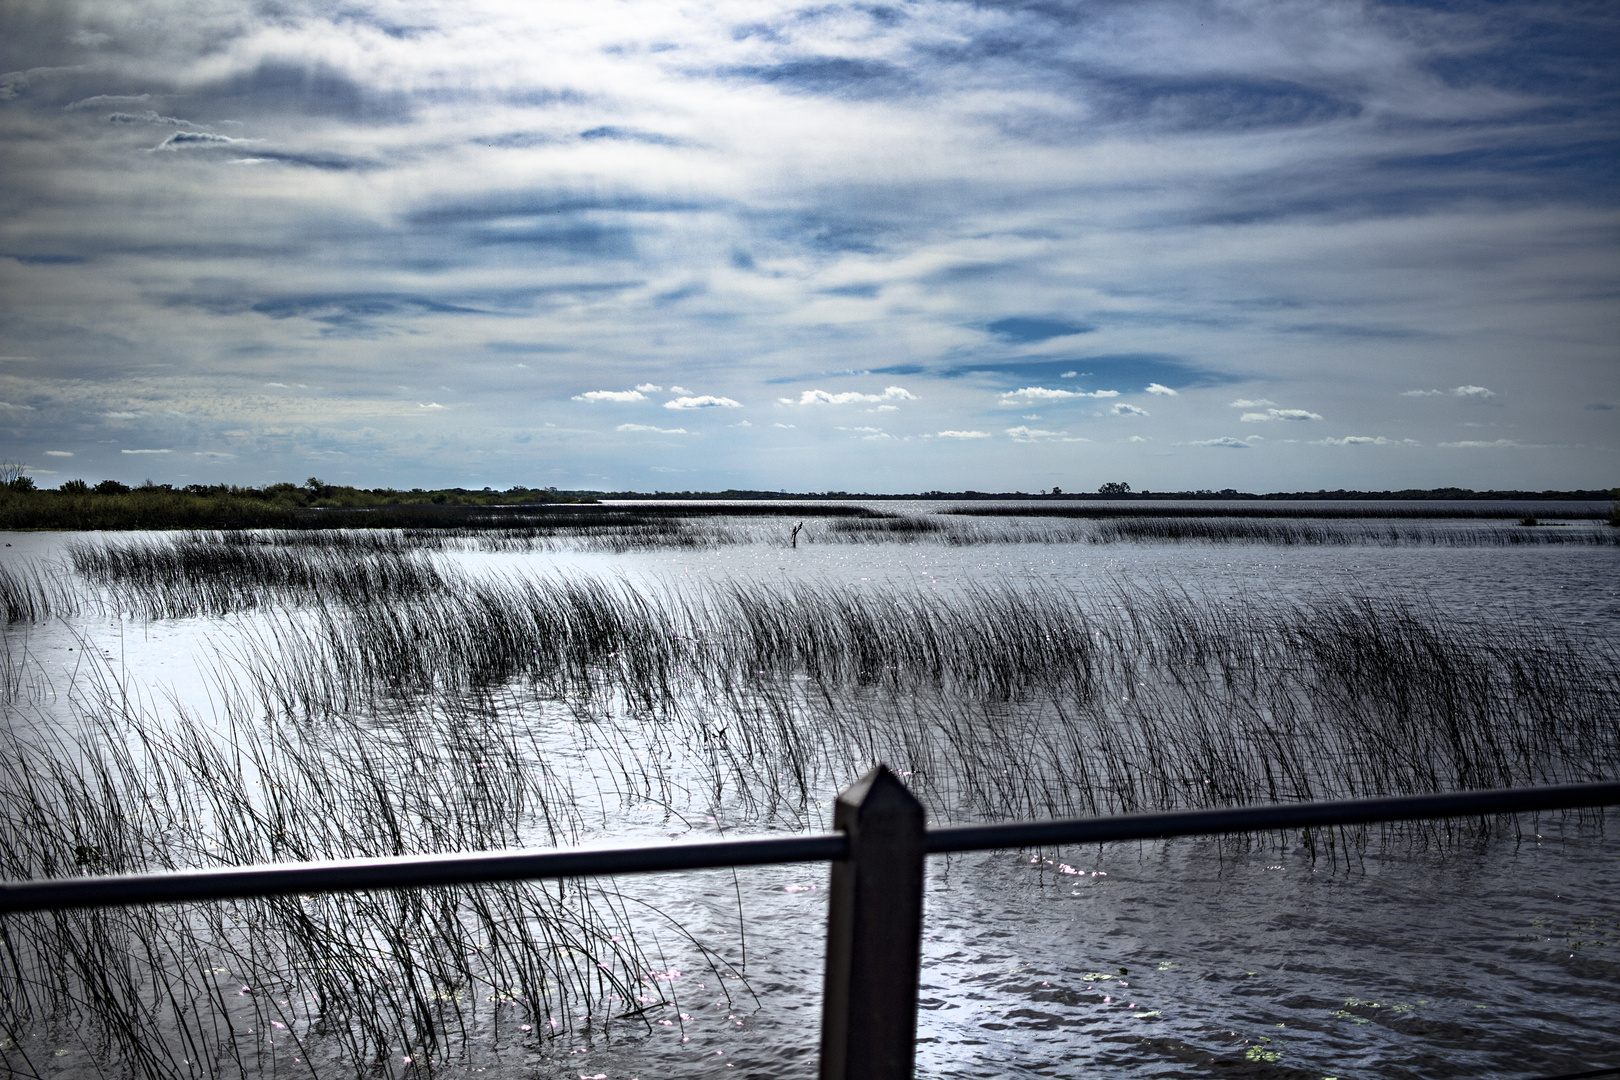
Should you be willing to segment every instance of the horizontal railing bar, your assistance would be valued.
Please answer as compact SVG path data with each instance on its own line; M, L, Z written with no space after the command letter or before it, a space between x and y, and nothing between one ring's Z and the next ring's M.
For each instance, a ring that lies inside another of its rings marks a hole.
M1051 846L1236 833L1581 808L1620 804L1620 781L1410 796L1112 816L1106 817L934 828L927 832L927 850L930 854L1002 848Z
M0 883L0 913L370 890L840 860L848 858L848 838L836 833L810 836L758 838L639 847L507 851L262 865L203 870ZM926 832L926 851L931 854L1007 848L1096 843L1620 805L1620 782L1595 783L1401 797L1128 815L1051 821L941 827Z
M0 913L60 908L98 907L498 882L758 865L832 861L848 857L848 837L838 833L634 847L510 851L449 855L439 854L318 862L266 864L231 868L0 883Z

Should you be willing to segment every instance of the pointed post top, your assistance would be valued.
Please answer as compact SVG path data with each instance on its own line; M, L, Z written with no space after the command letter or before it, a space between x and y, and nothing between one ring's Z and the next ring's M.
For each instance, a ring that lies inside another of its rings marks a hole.
M925 808L893 771L881 763L839 794L834 807L834 828L858 838L863 834L876 833L908 837L906 844L916 844L920 853L926 821Z
M841 825L852 813L857 821L876 811L885 815L924 816L922 804L893 771L884 764L879 764L839 794L835 814L836 823Z

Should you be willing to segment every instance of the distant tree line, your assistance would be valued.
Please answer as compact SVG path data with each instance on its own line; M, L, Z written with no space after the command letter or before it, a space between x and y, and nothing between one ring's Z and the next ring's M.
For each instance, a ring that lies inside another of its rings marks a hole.
M1543 490L1404 489L1396 491L1326 490L1256 494L1232 489L1159 492L1134 489L1122 480L1103 483L1095 493L1065 493L1059 486L1040 493L929 490L910 494L730 489L719 491L599 491L513 486L503 490L455 488L424 489L358 488L310 477L301 484L286 482L255 486L193 484L181 486L148 482L132 486L110 478L93 484L81 479L66 480L53 489L41 489L22 464L0 462L0 529L314 528L333 525L391 525L401 527L449 527L465 522L481 508L590 503L609 499L678 500L880 500L923 499L965 502L980 500L1372 500L1616 500L1614 516L1620 523L1620 489Z
M66 480L53 490L38 488L32 479L14 467L8 479L6 467L0 465L0 529L128 529L197 528L218 529L307 527L320 524L323 511L367 511L379 521L404 522L397 511L594 502L590 494L516 486L505 490L452 488L399 490L387 488L366 489L328 483L314 476L299 484L285 482L259 486L145 483L133 486L109 479L93 485L81 479Z

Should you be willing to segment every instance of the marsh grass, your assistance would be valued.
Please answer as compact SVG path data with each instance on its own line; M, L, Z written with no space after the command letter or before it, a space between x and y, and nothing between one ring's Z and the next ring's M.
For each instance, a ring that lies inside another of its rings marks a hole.
M613 884L585 880L549 887L521 883L11 916L0 921L0 1028L11 1040L3 1059L17 1076L28 1033L46 1027L73 1034L88 1061L117 1072L148 1077L244 1075L274 1067L308 1075L364 1075L385 1059L411 1058L424 1075L500 1044L537 1048L554 1035L659 1005L655 966L636 942L632 914ZM41 745L9 738L0 757L0 876L18 879L503 848L533 841L537 822L555 844L576 838L568 803L518 732L485 709L467 707L368 721L327 715L319 725L259 724L238 699L210 723L181 711L160 717L135 711L106 686L95 700L122 709L86 717L82 735Z
M591 813L607 824L633 805L658 805L750 827L825 828L825 798L878 760L904 772L939 821L1046 817L1426 792L1608 778L1620 775L1620 659L1612 642L1580 639L1538 619L1459 620L1413 602L1340 593L1292 604L1121 584L1089 591L1006 582L943 592L810 581L659 589L579 576L468 575L431 558L463 537L329 532L144 539L124 551L76 546L71 561L85 581L146 618L257 608L216 651L213 713L139 699L110 671L75 690L79 736L44 743L10 736L0 766L0 871L6 878L504 847L577 839ZM83 1033L90 1058L142 1077L236 1075L317 1060L320 1074L365 1075L382 1051L459 1064L510 1037L518 1015L537 1030L658 1007L651 963L632 932L640 913L611 884L583 882L562 891L519 885L0 919L0 1028L13 1039L48 1022ZM1492 821L1320 831L1287 838L1337 861L1374 841L1445 846L1478 841ZM843 535L939 535L880 517ZM240 1034L268 1026L295 1042L276 1051ZM7 694L12 717L26 712L28 692Z
M1568 528L1527 530L1503 525L1472 528L1411 523L1387 524L1210 518L1143 517L1100 521L1088 538L1092 543L1165 542L1259 543L1271 545L1492 547L1531 544L1557 544L1613 546L1620 542L1620 535L1595 525Z
M315 534L327 542L310 543L308 534L183 533L178 535L112 543L74 542L67 545L68 562L79 576L102 590L104 603L114 611L148 619L180 618L250 609L285 595L357 605L384 602L444 589L447 581L430 557L416 550L418 540L398 533Z
M1039 502L978 506L967 504L950 507L941 512L949 515L1000 518L1072 518L1098 520L1129 518L1208 519L1416 520L1520 519L1525 511L1508 504L1503 506L1457 505L1435 500L1397 505L1388 504L1332 505L1310 502L1283 504L1263 502L1168 506L1149 500L1141 501L1103 501L1080 504L1055 504ZM1564 520L1601 520L1606 512L1588 504L1571 504L1552 516Z
M455 591L402 606L332 609L246 658L269 712L292 717L348 710L381 689L433 699L522 684L539 700L565 700L595 724L593 737L614 740L615 723L628 722L619 750L627 790L648 784L645 716L658 718L660 755L672 739L688 749L706 788L741 799L750 815L802 822L824 792L876 759L916 772L941 813L998 818L1344 797L1554 782L1613 774L1620 752L1620 668L1611 645L1578 642L1544 624L1466 625L1398 601L1344 596L1278 609L1241 606L1160 590L1084 596L1053 587L969 589L950 596L887 590L859 594L824 584L785 588L733 585L677 598L577 579L473 580Z
M53 568L32 560L0 564L0 609L4 612L6 624L22 622L42 622L52 618L75 614L80 609L79 598L72 586Z

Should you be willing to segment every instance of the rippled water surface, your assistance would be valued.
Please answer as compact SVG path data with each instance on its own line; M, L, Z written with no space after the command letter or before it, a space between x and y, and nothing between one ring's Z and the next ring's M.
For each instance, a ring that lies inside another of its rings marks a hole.
M1296 835L1244 843L1194 840L937 858L929 866L918 1074L927 1076L1276 1077L1537 1077L1620 1063L1620 834L1592 814L1528 817L1421 838L1351 834L1307 849ZM1003 582L1057 582L1102 598L1131 583L1168 587L1236 606L1268 608L1339 593L1396 597L1460 621L1552 620L1575 635L1612 645L1620 634L1620 549L1605 547L1277 547L1236 544L950 546L927 543L751 545L676 551L441 554L472 574L588 575L668 594L712 583L783 581L947 593ZM540 1048L523 1039L476 1062L448 1065L442 1074L514 1077L814 1076L827 868L803 866L678 874L620 882L638 910L674 1006L600 1031L586 1027ZM12 728L66 722L75 683L108 676L155 703L172 699L206 712L211 677L272 616L248 614L150 623L95 614L7 630L12 665L34 661L33 708L10 714ZM600 789L607 767L560 741L554 767L572 769L590 814L582 839L613 840L748 833L782 824L752 819L741 804L691 791L687 806L647 806ZM11 535L7 561L60 559L62 536ZM573 724L565 708L532 711L535 726ZM383 1075L423 1075L398 1058Z

